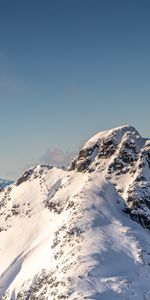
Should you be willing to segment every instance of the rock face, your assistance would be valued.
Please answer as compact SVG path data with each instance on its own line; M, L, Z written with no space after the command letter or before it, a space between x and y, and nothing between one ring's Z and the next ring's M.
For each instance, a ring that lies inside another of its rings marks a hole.
M142 138L134 128L130 126L124 126L98 134L87 142L79 154L71 163L70 170L75 170L79 172L99 172L104 171L106 178L113 182L120 195L123 199L126 205L124 211L128 213L132 219L140 223L144 227L150 229L150 140Z
M12 185L7 187L0 191L0 300L56 300L60 299L79 300L87 299L96 300L146 300L150 299L150 290L149 286L150 274L150 242L149 235L150 223L150 141L141 137L137 131L131 126L125 126L99 133L87 142L76 158L72 161L68 170L60 169L45 165L36 166L28 170Z
M96 170L99 168L95 166L102 165L105 161L105 165L108 164L107 168L112 169L112 172L118 173L116 172L122 173L122 170L126 167L131 165L132 168L132 162L136 161L138 152L136 151L140 151L141 147L145 140L141 138L138 133L133 127L129 126L125 126L123 127L117 128L113 130L101 132L88 141L80 152L78 156L72 161L70 166L70 170L85 171ZM110 165L110 158L114 159L113 160Z

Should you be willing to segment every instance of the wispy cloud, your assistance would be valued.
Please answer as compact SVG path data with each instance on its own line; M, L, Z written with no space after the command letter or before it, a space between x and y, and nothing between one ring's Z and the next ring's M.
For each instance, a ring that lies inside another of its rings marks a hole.
M46 152L41 158L41 162L43 163L50 164L54 166L67 166L77 153L75 151L69 152L71 151L64 151L58 148L48 148Z

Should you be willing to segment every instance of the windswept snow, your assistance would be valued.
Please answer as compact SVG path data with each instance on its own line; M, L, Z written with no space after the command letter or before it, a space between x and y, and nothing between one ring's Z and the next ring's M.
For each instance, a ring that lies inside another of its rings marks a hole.
M102 300L150 300L150 243L149 230L144 228L146 223L140 224L128 217L135 210L136 215L145 212L148 221L148 207L144 201L139 208L136 203L128 205L129 190L132 189L132 193L138 196L149 195L149 189L145 183L149 183L150 170L147 161L148 141L142 139L133 127L127 126L98 134L84 145L82 152L75 160L68 171L47 166L38 166L28 171L13 185L0 192L0 300L49 300L64 299L75 300L79 299ZM138 176L144 176L145 180L136 180ZM128 215L123 211L128 208ZM78 169L81 164L85 168ZM120 165L121 154L122 152L122 161Z

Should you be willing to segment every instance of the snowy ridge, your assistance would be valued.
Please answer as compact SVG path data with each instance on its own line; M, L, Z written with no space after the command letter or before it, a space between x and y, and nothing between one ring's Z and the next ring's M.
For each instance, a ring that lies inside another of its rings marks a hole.
M76 170L80 172L104 172L106 178L114 183L118 192L123 198L126 204L126 212L130 214L130 216L144 227L150 228L150 152L150 140L142 138L134 128L130 126L125 126L123 127L119 127L113 130L105 131L98 134L88 141L80 152L78 157L73 160L70 167L71 170Z
M149 207L150 193L149 187L150 177L150 142L142 138L132 126L125 126L108 131L100 133L87 142L77 157L73 160L68 171L47 166L38 166L26 171L15 184L1 191L0 196L0 300L51 300L64 299L75 300L79 299L102 300L132 300L150 300L150 294L149 282L150 278L150 244L149 231L145 227L149 228L150 212Z

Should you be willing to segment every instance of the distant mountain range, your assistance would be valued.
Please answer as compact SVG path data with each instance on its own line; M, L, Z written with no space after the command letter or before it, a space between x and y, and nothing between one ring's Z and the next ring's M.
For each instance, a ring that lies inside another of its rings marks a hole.
M0 300L57 300L61 299L78 300L150 300L150 169L150 140L141 137L133 126L123 126L99 133L90 139L71 163L67 171L47 165L40 165L28 170L13 184L0 191Z
M2 189L7 186L13 183L13 181L9 180L1 179L0 177L0 189Z

